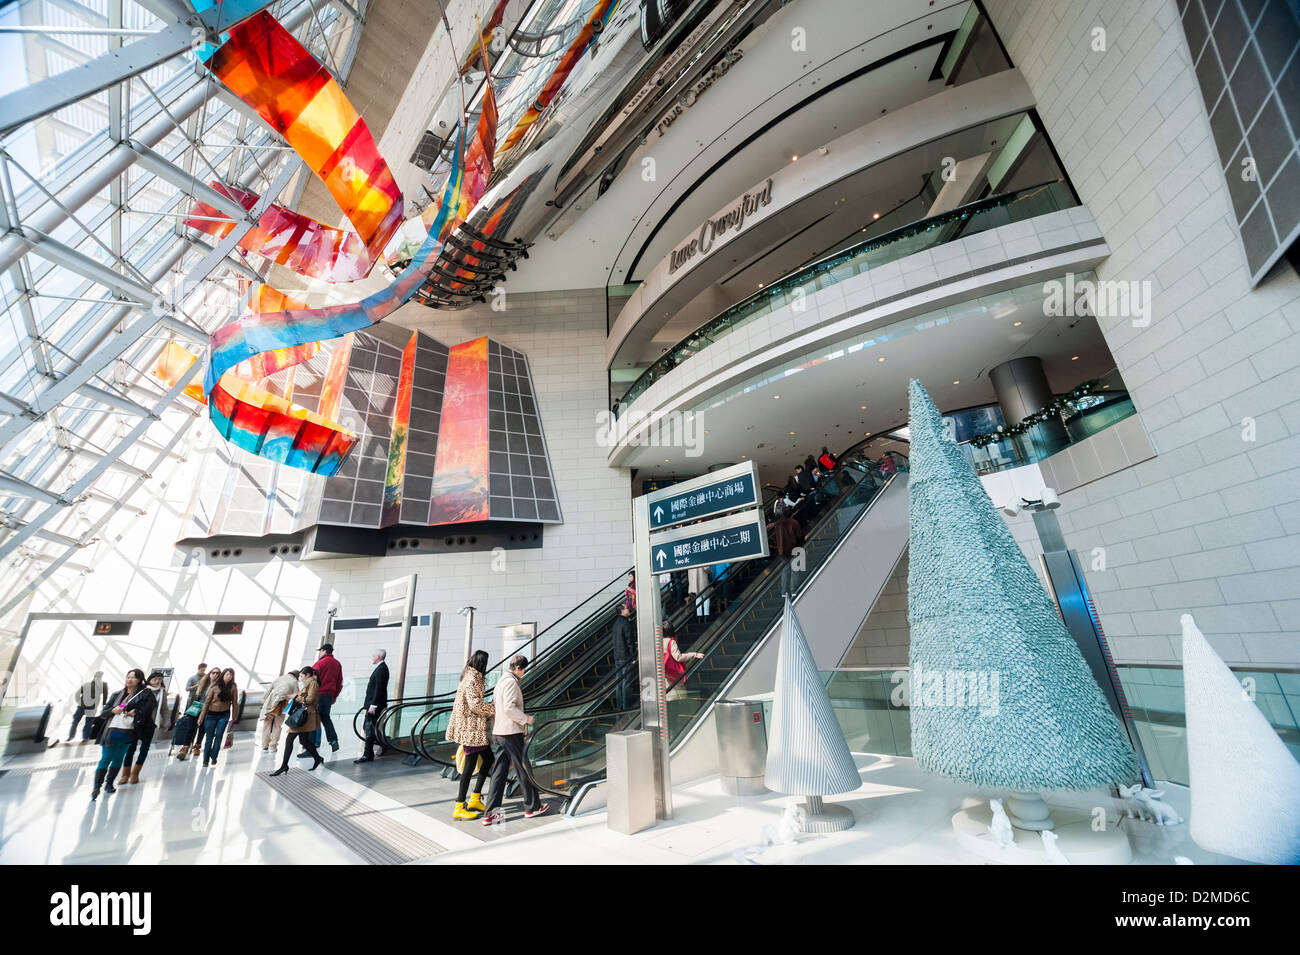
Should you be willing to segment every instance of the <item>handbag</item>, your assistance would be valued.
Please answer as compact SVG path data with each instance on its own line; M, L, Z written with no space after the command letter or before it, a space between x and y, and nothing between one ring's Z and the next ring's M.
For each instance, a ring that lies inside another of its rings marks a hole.
M455 755L455 764L456 770L459 775L465 775L466 770L465 767L467 755L463 744L460 744ZM478 772L482 764L482 752L474 754L476 759L471 775Z
M676 660L672 655L670 650L666 649L664 655L664 669L666 682L670 685L678 681L685 675L686 669L684 665Z
M291 700L286 704L285 713L285 724L291 729L297 729L303 726L306 721L307 715L307 706L296 700Z
M223 745L223 749L230 749L233 745L233 729L226 734L225 740Z
M192 717L196 719L201 713L203 708L203 704L202 700L197 699L189 705L184 712L184 715Z

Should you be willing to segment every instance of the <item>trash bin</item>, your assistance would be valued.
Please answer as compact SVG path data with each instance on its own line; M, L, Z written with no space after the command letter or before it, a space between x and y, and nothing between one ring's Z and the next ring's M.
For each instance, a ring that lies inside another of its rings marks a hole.
M764 782L767 749L763 707L761 701L720 701L715 708L715 723L717 735L721 784L725 792L737 795L756 795L767 791Z

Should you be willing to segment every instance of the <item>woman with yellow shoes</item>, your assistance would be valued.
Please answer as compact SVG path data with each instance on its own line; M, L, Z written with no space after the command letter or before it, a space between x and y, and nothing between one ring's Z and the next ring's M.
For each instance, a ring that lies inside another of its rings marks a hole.
M458 743L457 766L460 774L458 795L453 814L455 821L475 820L486 807L482 799L482 789L494 761L488 733L488 719L496 714L493 704L485 701L485 674L488 662L488 654L480 649L472 654L459 683L445 738L449 741ZM471 778L475 778L474 791L465 804ZM478 760L477 774L474 766Z

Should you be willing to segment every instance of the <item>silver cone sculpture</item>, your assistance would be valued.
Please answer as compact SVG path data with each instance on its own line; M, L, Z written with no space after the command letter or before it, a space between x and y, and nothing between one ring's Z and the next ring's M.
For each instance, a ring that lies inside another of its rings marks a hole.
M861 786L861 777L803 634L788 594L785 600L765 776L766 787L778 792L806 797L804 831L823 832L851 828L855 820L848 807L822 804L821 796L852 792Z
M1202 635L1190 613L1182 616L1186 724L1191 804L1190 833L1196 844L1209 851L1255 862L1292 865L1300 863L1300 765L1235 676Z

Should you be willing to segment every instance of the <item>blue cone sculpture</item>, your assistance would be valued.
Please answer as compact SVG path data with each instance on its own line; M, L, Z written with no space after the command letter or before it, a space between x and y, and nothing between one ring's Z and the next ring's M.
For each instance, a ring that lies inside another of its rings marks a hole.
M834 712L825 685L801 630L788 594L785 599L782 634L779 649L764 783L771 790L792 795L815 796L831 795L854 791L862 785L858 769Z
M977 785L1026 791L1081 790L1136 779L1139 770L1134 752L1055 607L969 463L944 432L941 417L920 383L910 382L910 483L909 650L912 750L919 766L926 770Z

